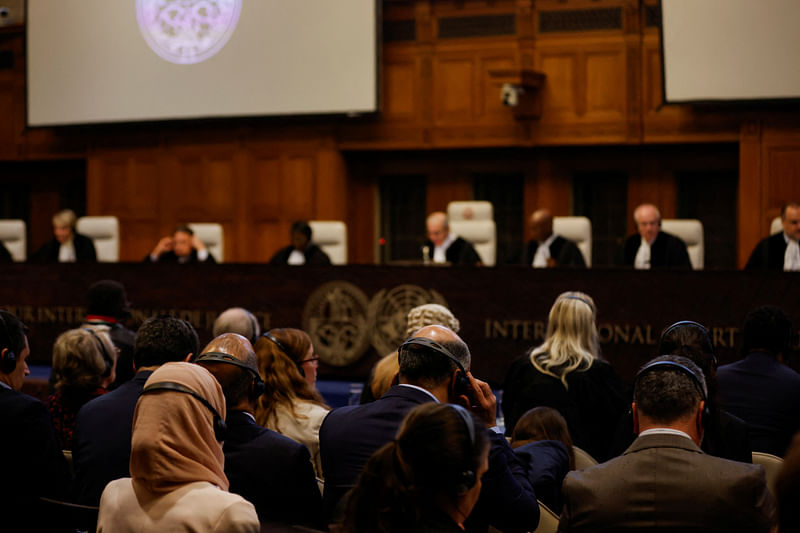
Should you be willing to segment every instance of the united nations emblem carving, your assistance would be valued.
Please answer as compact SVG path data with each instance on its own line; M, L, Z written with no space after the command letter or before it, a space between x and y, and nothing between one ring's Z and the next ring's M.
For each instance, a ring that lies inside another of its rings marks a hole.
M303 328L310 335L316 351L324 363L334 366L347 366L361 358L369 345L368 310L369 306L367 298L361 289L351 283L343 281L334 281L322 285L313 292L307 301L303 315Z
M369 327L371 344L380 356L393 352L402 344L405 339L408 312L413 308L423 304L434 303L447 306L445 299L437 292L433 290L427 290L415 285L400 285L388 291L384 289L378 292L371 300L369 310L370 323Z
M178 64L192 64L201 62L211 57L224 47L234 31L240 15L242 0L136 0L137 20L143 37L153 51L167 61Z

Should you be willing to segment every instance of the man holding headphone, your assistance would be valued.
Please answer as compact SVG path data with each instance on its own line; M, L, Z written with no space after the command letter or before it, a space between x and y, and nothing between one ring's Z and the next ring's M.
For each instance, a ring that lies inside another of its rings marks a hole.
M661 230L661 215L657 207L651 204L642 204L635 209L633 216L638 233L627 238L624 244L622 264L628 266L632 266L636 269L658 269L662 268L690 270L692 268L685 243L680 238Z
M257 357L249 341L240 334L226 333L212 339L195 362L209 370L221 385L227 403L226 434L223 449L225 456L225 473L230 482L230 491L239 494L254 505L262 524L298 524L317 528L324 527L321 518L321 498L308 450L305 446L256 423L254 416L256 401L264 391L264 384L258 372Z
M626 528L732 532L768 532L774 521L774 503L766 485L763 467L704 455L699 446L703 437L703 420L706 415L707 388L702 372L694 363L685 357L664 354L645 365L636 376L633 401L634 431L639 435L622 456L596 466L568 473L562 488L564 504L558 531L609 531Z
M469 371L471 360L469 349L460 337L447 327L435 325L417 330L398 350L399 371L397 384L376 401L366 404L335 409L327 415L320 429L320 448L325 481L323 503L328 523L338 519L342 509L340 502L345 493L356 484L357 477L372 454L394 438L405 417L414 407L429 402L454 403L467 407L490 428L496 426L496 399L488 384L473 377ZM537 528L539 517L538 503L523 466L516 457L503 435L489 430L491 445L488 470L482 479L482 488L479 500L466 524L467 531L486 531L489 524L504 532L531 531Z
M0 426L2 433L0 440L0 454L3 458L2 477L3 481L0 485L0 511L4 531L38 530L37 520L44 517L37 510L38 498L42 496L64 500L69 480L67 464L61 450L46 407L38 400L20 392L25 377L30 374L27 362L30 353L25 326L15 315L0 309Z

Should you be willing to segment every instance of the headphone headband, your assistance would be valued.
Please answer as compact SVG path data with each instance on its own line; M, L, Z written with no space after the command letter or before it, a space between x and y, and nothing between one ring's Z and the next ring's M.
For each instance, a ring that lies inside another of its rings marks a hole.
M676 370L690 377L700 394L703 401L707 401L707 388L704 379L702 379L693 371L688 367L678 362L667 360L659 360L648 363L640 369L635 378L634 383L634 387L643 376L652 372L663 369Z
M265 337L275 344L281 351L291 359L290 350L269 331L262 333L262 337Z
M80 329L82 329L89 332L96 341L99 346L102 353L102 356L106 365L106 369L102 375L102 377L106 377L110 376L113 365L113 360L108 353L106 349L105 344L96 332L92 328L84 327Z
M450 359L464 375L466 375L466 371L463 365L452 353L439 343L430 339L422 337L415 337L405 341L399 348L397 352L408 350L410 346L415 345L424 347L436 352Z
M594 307L589 301L584 298L577 296L572 295L568 295L561 298L562 300L567 299L571 299L580 301L584 303L588 306L594 311Z
M680 328L689 327L696 328L702 332L711 349L712 364L716 367L717 365L717 360L712 339L708 329L703 325L695 321L689 320L682 320L684 321L679 321L669 326L662 332L660 337L661 341L660 344L667 335Z
M195 360L195 363L208 362L215 362L233 365L251 372L255 376L260 377L258 370L234 357L232 355L221 352L210 351L202 354Z
M225 439L225 435L227 428L225 421L213 405L205 398L198 393L187 387L179 383L170 381L160 381L145 386L141 393L142 395L165 391L178 392L190 395L199 401L212 413L213 419L213 427L216 439L221 442Z

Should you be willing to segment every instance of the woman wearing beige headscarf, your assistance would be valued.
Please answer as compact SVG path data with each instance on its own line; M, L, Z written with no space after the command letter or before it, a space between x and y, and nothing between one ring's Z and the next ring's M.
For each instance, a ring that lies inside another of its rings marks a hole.
M179 362L164 364L149 377L137 405L134 418L130 466L131 478L122 478L109 483L101 496L97 533L147 531L194 532L259 532L259 521L253 505L237 495L228 492L228 481L223 471L224 457L217 419L224 420L226 410L224 397L220 386L212 374L199 365Z

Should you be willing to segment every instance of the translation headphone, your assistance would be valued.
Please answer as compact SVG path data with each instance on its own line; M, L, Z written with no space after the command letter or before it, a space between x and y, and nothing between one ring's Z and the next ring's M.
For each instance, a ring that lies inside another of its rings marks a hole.
M711 349L712 363L715 368L717 365L717 359L714 348L714 344L710 334L706 327L697 322L689 320L684 320L675 323L669 326L662 332L660 337L662 340L670 333L677 329L687 327L691 327L700 330Z
M293 360L290 354L290 350L280 341L273 335L268 331L264 333L263 332L262 337L265 337L275 344L289 359L293 361ZM296 367L301 376L304 378L306 377L305 371L302 366L302 362L295 362Z
M661 360L651 362L642 367L637 374L634 380L634 391L642 377L653 372L665 370L676 370L690 377L693 383L700 394L702 399L705 403L702 413L702 422L704 423L709 418L710 414L707 398L708 394L705 380L688 367L675 361L665 360Z
M253 384L254 388L253 392L255 399L265 393L266 388L265 384L258 371L258 370L228 354L220 352L209 351L199 356L195 361L195 363L209 362L229 364L243 369L249 372L253 375Z
M462 406L455 404L446 404L453 408L456 412L463 420L470 438L471 450L474 450L476 445L476 434L473 419L469 412ZM458 474L456 488L459 495L466 494L475 484L477 480L474 470L468 468Z
M113 360L108 353L106 349L105 344L99 336L93 329L84 326L83 330L88 331L91 335L96 341L100 348L105 364L105 369L101 377L110 377L113 365Z
M0 371L6 374L12 373L16 367L17 361L17 354L10 348L11 338L3 313L0 313L0 322L2 325L5 346L0 351Z
M472 404L474 402L470 383L463 365L452 353L439 343L430 339L422 337L414 337L404 342L398 350L398 353L409 350L414 345L429 349L431 351L439 354L449 359L456 365L457 369L453 385L452 393L454 397L466 396Z
M220 416L218 412L211 404L211 403L199 394L182 384L170 381L162 381L153 383L144 387L141 395L165 391L178 392L188 394L200 401L212 413L213 419L213 428L216 440L220 442L224 441L227 433L227 426L225 420Z

